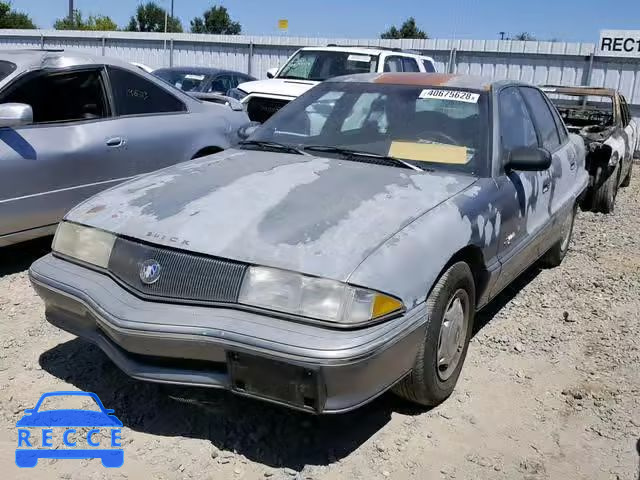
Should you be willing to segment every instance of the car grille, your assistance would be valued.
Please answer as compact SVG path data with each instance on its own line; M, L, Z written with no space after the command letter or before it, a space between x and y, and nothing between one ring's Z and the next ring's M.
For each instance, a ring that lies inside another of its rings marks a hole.
M288 100L282 100L260 97L251 97L247 104L247 114L252 121L261 122L261 123L269 119L274 114L289 102Z
M117 238L109 262L108 270L112 275L131 288L145 296L188 301L233 303L237 302L242 282L247 265L237 262L169 249L136 242L122 238ZM156 282L148 285L141 280L142 263L154 259L160 266L160 274Z

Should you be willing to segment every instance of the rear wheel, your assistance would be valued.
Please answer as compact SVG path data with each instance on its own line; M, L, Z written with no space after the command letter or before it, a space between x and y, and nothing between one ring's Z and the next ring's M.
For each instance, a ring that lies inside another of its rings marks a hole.
M426 406L433 406L442 402L451 395L457 382L467 353L475 312L475 284L471 270L465 262L456 262L439 279L427 299L427 327L425 337L419 348L412 372L394 387L394 392L408 400Z
M560 238L546 254L542 257L541 261L542 265L548 268L553 268L559 266L565 257L570 245L577 209L575 206L571 212L562 222Z
M593 211L607 214L614 212L615 200L617 195L620 170L620 165L618 163L607 179L596 188L593 195ZM599 178L603 173L602 169L605 167L598 167L598 174L596 178Z

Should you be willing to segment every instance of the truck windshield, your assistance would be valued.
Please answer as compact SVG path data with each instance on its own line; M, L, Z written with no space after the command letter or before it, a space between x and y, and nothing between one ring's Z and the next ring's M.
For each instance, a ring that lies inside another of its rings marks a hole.
M349 53L350 52L316 50L301 50L284 66L277 78L295 79L315 81L322 81L333 77L352 74L375 72L377 70L378 56L376 55Z

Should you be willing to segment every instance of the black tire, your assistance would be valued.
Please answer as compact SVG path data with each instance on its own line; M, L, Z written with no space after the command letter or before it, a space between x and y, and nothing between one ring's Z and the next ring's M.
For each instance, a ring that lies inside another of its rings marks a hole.
M550 250L545 253L540 262L545 268L553 268L559 266L564 259L568 251L571 242L574 224L577 211L577 207L574 207L571 212L569 217L563 223L560 239L554 244Z
M607 214L614 212L615 201L617 194L620 169L619 163L606 180L595 189L593 196L593 211Z
M626 176L620 185L620 187L628 187L630 184L632 175L633 165L633 159L630 163L629 170Z
M445 271L438 280L427 299L427 326L425 338L421 344L411 373L393 388L394 393L412 402L425 406L435 406L447 399L453 391L465 360L472 331L475 312L475 285L473 275L467 263L458 261ZM448 375L446 379L441 378L441 372L438 365L438 351L441 330L446 310L462 291L466 295L467 301L466 312L466 331L459 331L464 335L462 348L457 350L460 354L455 367Z

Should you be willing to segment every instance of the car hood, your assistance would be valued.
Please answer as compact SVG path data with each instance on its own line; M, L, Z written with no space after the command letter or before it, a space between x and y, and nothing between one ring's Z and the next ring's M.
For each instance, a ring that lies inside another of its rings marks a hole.
M272 79L248 82L239 85L238 88L248 94L262 94L282 96L295 98L301 95L320 82L302 80L288 79L281 79L275 78Z
M68 220L157 244L250 263L282 268L344 281L364 259L394 234L423 214L475 182L475 177L443 173L429 173L394 167L319 157L245 150L228 150L221 153L174 166L136 179L99 194L72 210L67 216Z

